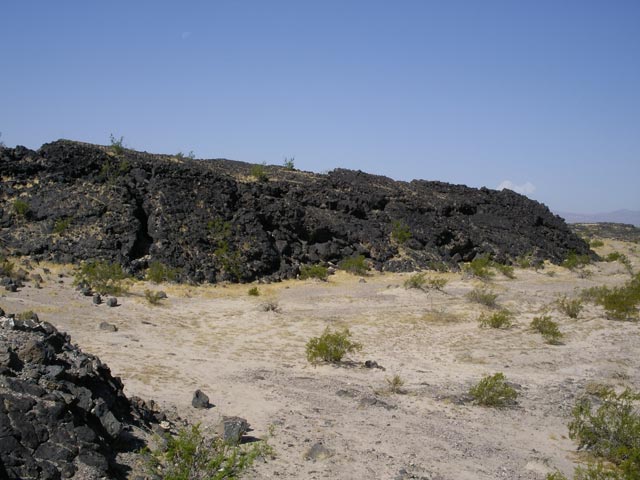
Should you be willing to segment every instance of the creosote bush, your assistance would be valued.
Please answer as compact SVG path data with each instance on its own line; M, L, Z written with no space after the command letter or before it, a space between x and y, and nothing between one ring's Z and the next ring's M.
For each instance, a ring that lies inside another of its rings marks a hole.
M14 200L13 205L13 209L16 215L20 216L21 217L26 217L29 212L30 208L29 204L24 200L18 198L18 199Z
M323 281L327 281L328 277L328 268L322 265L302 265L300 269L300 280L313 279L317 279Z
M82 264L76 273L74 283L75 285L84 284L101 294L114 295L118 295L124 293L128 290L126 283L128 277L123 270L120 264L103 261L90 261Z
M408 225L402 221L398 220L394 220L392 224L391 238L398 244L401 245L405 243L412 238L412 234L410 229Z
M633 268L631 263L628 257L624 254L616 251L617 252L613 252L606 256L604 260L608 262L612 262L617 261L623 265L630 275L633 275Z
M388 388L388 392L396 394L404 393L402 388L406 382L402 379L400 375L397 374L392 377L385 378Z
M640 303L640 272L623 286L610 288L605 286L594 287L582 291L582 297L602 306L605 310L607 317L616 320L637 320L639 315L638 306Z
M71 217L67 217L63 218L60 218L55 221L53 229L53 233L56 234L60 234L67 230L69 227L71 223L72 219Z
M123 153L124 151L124 138L122 135L120 138L116 138L113 134L110 134L110 147L112 151L114 154L119 155Z
M481 314L478 320L480 328L486 328L507 329L512 326L512 315L509 311L505 310L500 310L491 314L485 313Z
M311 338L306 345L306 352L307 360L311 363L316 363L320 361L335 363L340 362L346 354L352 353L361 350L362 344L350 340L351 334L348 328L341 330L331 331L328 326L321 336Z
M494 276L494 272L490 269L493 265L492 261L488 255L484 255L480 256L477 256L470 262L464 265L463 268L466 273L474 277L486 280Z
M355 275L360 275L362 276L367 274L369 267L365 260L365 258L362 254L357 256L348 258L342 260L338 265L340 268L346 271Z
M283 166L286 170L293 171L295 170L295 157L291 157L289 158L285 157L283 162Z
M488 307L495 308L497 304L496 302L497 298L497 294L493 292L493 291L486 287L476 287L471 291L466 294L466 296L469 300L474 302L479 303Z
M604 242L602 240L598 239L592 239L589 243L590 247L593 248L599 248L604 246Z
M420 289L420 290L424 289L427 282L425 273L416 273L404 281L404 287L407 289Z
M563 335L560 331L557 323L552 320L550 316L544 315L539 317L534 317L530 325L532 329L541 334L547 343L552 345L556 345L560 344L563 337Z
M256 164L252 166L250 172L251 176L255 178L256 180L260 182L264 182L268 181L268 177L266 169L266 164L262 163L264 164Z
M578 298L570 299L566 296L562 296L556 301L558 310L571 318L576 319L579 315L583 308L582 300Z
M561 266L566 268L572 270L578 269L590 264L591 260L588 255L579 255L573 251L568 254L566 259L561 263Z
M517 391L507 383L506 378L503 373L499 372L493 375L488 375L484 377L473 387L469 390L469 394L477 404L492 407L504 407L514 403L517 397Z
M0 275L3 276L9 277L13 277L14 273L14 268L15 268L14 264L5 257L1 256L0 257Z
M513 266L509 265L494 263L494 267L501 273L506 277L510 279L514 279L516 278L514 268Z
M260 295L260 291L259 291L258 287L251 287L248 291L248 295L251 296L256 296L256 297Z
M152 477L167 480L193 480L197 479L216 480L236 479L253 464L257 457L273 456L273 450L266 442L262 441L244 445L234 445L224 442L218 438L211 439L205 436L198 425L182 428L176 436L165 435L166 447L143 451L146 461L146 471Z
M161 262L157 261L151 261L146 272L146 279L156 284L161 283L166 281L171 282L175 281L177 279L179 271L176 269L169 267Z

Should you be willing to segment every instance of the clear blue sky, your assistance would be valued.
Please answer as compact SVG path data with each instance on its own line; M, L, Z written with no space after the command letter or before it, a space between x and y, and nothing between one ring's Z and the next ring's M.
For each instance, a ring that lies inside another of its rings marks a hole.
M285 156L294 156L297 168L319 172L339 167L358 169L406 180L419 178L495 188L507 181L558 211L595 212L625 208L640 209L640 0L383 1L371 0L265 1L8 1L0 2L0 129L4 143L38 148L42 144L62 137L107 145L110 133L124 137L126 146L158 153L194 152L198 158L224 157L258 163L281 164Z

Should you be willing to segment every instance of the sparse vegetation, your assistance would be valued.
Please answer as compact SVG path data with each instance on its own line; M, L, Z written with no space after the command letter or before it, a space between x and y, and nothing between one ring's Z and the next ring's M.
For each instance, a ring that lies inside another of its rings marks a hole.
M367 264L363 255L359 255L357 256L344 259L339 263L339 267L344 270L355 275L359 275L363 276L367 274L369 267Z
M250 171L250 175L260 182L264 182L268 181L268 177L266 169L266 163L256 164L252 166Z
M306 345L306 352L307 360L311 363L316 363L320 361L335 363L339 362L343 359L345 355L361 350L362 344L350 340L351 334L348 328L341 330L331 331L328 326L321 336L311 338Z
M593 248L599 248L604 246L604 242L602 240L598 239L592 239L589 243L590 247Z
M111 150L114 154L119 155L123 153L124 151L124 138L122 135L120 138L116 138L113 134L110 134L110 146Z
M156 284L164 282L172 282L176 281L179 275L179 270L168 266L159 261L151 261L146 272L146 279Z
M478 319L480 328L484 328L507 329L512 326L512 315L509 311L505 310L500 310L491 314L482 313Z
M469 394L477 404L490 407L505 407L514 403L517 397L517 391L507 383L506 378L503 373L499 372L493 375L488 375L484 377L473 387L469 390Z
M175 156L178 160L183 160L186 158L192 160L196 159L195 158L195 155L193 151L190 151L187 155L183 154L180 150Z
M261 307L264 312L273 312L278 313L280 312L280 308L278 303L279 302L271 300L273 301L268 301L264 303Z
M488 288L486 287L476 287L471 291L466 294L466 296L469 300L486 306L494 309L497 305L496 301L498 295Z
M161 478L165 480L190 480L195 479L218 480L236 479L253 464L257 457L274 455L272 449L265 441L251 443L246 445L234 445L224 442L218 438L211 439L205 436L198 425L181 429L176 436L166 435L165 439L157 442L166 446L144 452L147 473L154 478Z
M404 281L404 287L407 289L418 289L423 290L427 282L425 273L416 273Z
M103 261L90 261L82 264L79 268L75 275L74 285L85 284L95 291L101 294L112 295L117 295L125 293L128 289L126 282L128 277L123 270L120 264Z
M13 263L7 259L7 258L0 255L0 276L13 277L14 271L14 263Z
M145 297L149 304L153 305L157 305L161 303L159 302L166 297L161 292L157 292L146 289L144 293Z
M494 272L490 269L493 265L489 256L487 255L480 256L476 256L472 261L468 263L463 266L465 273L474 277L486 280L494 276Z
M529 254L522 255L517 258L516 258L515 262L518 267L525 269L532 268L533 266L533 256L530 252Z
M402 221L398 220L394 220L392 224L391 238L398 244L401 245L405 243L412 238L412 234L410 229L408 225Z
M585 299L600 305L604 308L608 318L616 320L634 320L638 318L638 306L640 303L640 272L629 281L625 285L611 288L606 286L593 287L583 290L581 296Z
M24 311L18 314L17 317L18 320L26 321L27 320L34 320L38 318L37 314L30 310L26 311Z
M71 217L66 217L64 218L60 218L55 221L53 229L53 233L58 235L66 231L69 227L71 223L72 219Z
M630 275L633 275L633 268L631 263L629 259L625 254L615 251L607 255L604 260L608 262L612 262L616 261L622 264L626 269Z
M251 296L260 296L260 292L258 288L258 287L253 286L255 287L251 287L248 291L248 295Z
M428 287L440 291L442 291L447 284L448 282L449 281L445 278L436 277L432 277L427 280Z
M404 393L404 390L401 388L404 386L405 382L400 375L396 374L394 376L385 378L388 388L389 393L397 394Z
M582 302L580 298L569 299L566 295L559 297L556 303L558 310L566 315L571 318L576 319L579 315L583 308Z
M447 272L449 271L449 267L445 262L441 261L432 260L427 262L427 267L428 269L433 270L437 272Z
M291 157L289 158L285 157L283 163L283 167L287 170L291 171L295 170L295 157Z
M13 209L16 215L20 216L21 217L26 217L29 212L30 208L30 205L26 201L19 198L14 200L13 205Z
M109 184L114 184L118 178L120 178L131 170L131 165L129 161L125 160L117 161L119 160L107 160L102 164L101 169L99 175L100 179L104 181Z
M510 279L514 279L516 278L514 268L513 266L504 264L494 263L494 267L502 274L506 277Z
M541 334L547 343L553 345L559 345L564 335L560 331L557 323L552 320L550 316L544 315L539 317L534 317L530 325L531 328Z
M300 280L313 279L317 279L323 281L327 281L328 277L328 268L322 265L302 265L300 269Z

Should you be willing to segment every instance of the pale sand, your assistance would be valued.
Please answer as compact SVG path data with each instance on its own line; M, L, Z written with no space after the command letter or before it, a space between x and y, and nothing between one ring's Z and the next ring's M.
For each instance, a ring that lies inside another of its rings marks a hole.
M517 278L511 281L498 273L490 283L499 294L498 303L515 312L515 326L508 330L479 329L476 317L487 308L469 302L464 295L482 281L463 279L461 274L443 274L449 281L443 292L404 289L402 284L411 274L371 274L364 283L345 273L335 274L328 282L294 281L259 286L261 297L247 296L249 285L194 287L137 283L117 308L95 305L72 288L71 268L47 265L52 271L39 291L30 284L20 292L1 295L0 306L10 312L32 310L67 333L87 352L98 355L124 383L126 394L156 400L163 408L176 408L181 416L211 427L225 414L245 417L255 430L250 435L264 438L272 426L276 458L258 462L247 478L393 479L405 468L408 478L447 479L541 479L556 467L569 475L580 458L566 428L572 406L590 382L640 389L640 324L606 320L601 309L588 303L577 320L570 319L553 308L557 295L575 296L584 287L621 284L630 278L620 263L599 263L588 267L594 274L585 280L569 270L551 266L539 271L516 269ZM347 366L311 365L305 359L305 342L322 332L326 326L347 327L364 347ZM520 387L517 407L498 410L456 401L483 375L500 371ZM563 345L551 346L527 327L532 318L548 311L566 335ZM608 240L598 252L621 251L631 259L636 270L640 267L636 245ZM304 453L318 441L334 453L330 458L316 461L304 460ZM192 393L198 388L207 393L215 407L206 411L191 408ZM146 288L166 291L169 297L158 307L149 305L142 294ZM389 394L385 379L398 373L405 381L405 394ZM360 406L361 398L375 396L394 407ZM359 364L367 359L375 360L387 370L365 369ZM119 327L116 333L102 332L97 326L104 320ZM276 301L281 312L264 312L260 305L268 301ZM59 272L67 272L60 285ZM42 273L42 264L33 270Z

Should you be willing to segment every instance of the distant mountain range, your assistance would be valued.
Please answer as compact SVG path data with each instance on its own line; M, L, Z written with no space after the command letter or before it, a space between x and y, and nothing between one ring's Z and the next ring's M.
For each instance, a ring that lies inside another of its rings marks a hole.
M556 211L555 213L565 219L566 223L595 223L604 222L629 224L640 227L640 211L635 211L623 209L604 213L580 214Z

